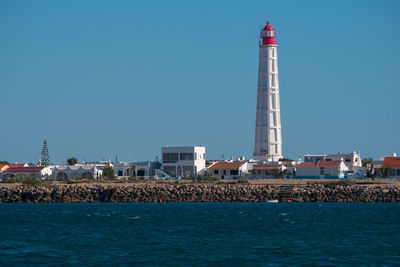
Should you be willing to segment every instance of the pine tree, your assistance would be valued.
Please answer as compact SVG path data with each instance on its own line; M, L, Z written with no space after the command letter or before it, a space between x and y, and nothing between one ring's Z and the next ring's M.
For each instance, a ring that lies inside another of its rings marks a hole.
M47 145L47 141L45 139L43 142L43 146L41 156L41 166L48 166L49 164L49 157Z

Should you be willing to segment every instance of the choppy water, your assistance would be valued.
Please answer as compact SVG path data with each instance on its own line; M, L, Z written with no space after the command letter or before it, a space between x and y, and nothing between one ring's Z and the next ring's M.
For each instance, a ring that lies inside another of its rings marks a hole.
M174 265L188 266L199 265L245 265L249 266L318 264L323 265L393 265L400 264L400 204L393 203L261 203L185 203L153 204L149 203L137 204L0 204L0 264L7 265L61 264L66 265Z

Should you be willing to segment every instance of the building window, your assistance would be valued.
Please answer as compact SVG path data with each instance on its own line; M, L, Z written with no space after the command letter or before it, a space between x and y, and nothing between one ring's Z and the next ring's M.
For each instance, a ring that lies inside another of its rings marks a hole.
M351 162L351 160L349 159L345 159L345 162Z
M227 173L227 171L225 170L223 170L223 174L226 175Z
M218 170L214 170L214 174L217 175L219 174L219 171Z
M239 171L237 170L230 170L230 175L238 175L239 173Z
M397 175L400 176L400 169L397 169Z
M123 171L122 170L118 170L118 176L123 176Z
M324 167L320 167L320 175L324 175L325 173L325 171Z
M174 163L178 162L178 153L163 153L163 163Z
M203 153L203 154L203 158L205 161L206 157L205 153Z
M180 160L193 160L193 153L180 153Z

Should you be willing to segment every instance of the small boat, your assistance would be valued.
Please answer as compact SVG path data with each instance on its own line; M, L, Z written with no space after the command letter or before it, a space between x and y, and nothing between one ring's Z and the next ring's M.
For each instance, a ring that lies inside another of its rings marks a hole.
M277 200L267 200L267 203L277 203L280 201L276 199Z

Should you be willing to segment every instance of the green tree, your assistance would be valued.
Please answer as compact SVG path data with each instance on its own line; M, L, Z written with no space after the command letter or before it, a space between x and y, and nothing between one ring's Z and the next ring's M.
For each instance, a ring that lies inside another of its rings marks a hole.
M384 178L388 178L390 175L391 169L388 167L383 167L380 169L382 177Z
M284 158L281 158L277 161L282 162L290 162L294 160L287 158L282 157Z
M72 165L76 165L78 162L77 158L73 157L67 159L67 163L72 166Z
M48 151L47 142L45 139L43 142L43 146L41 156L41 166L48 166L49 164L49 155Z
M107 179L111 179L110 180L114 178L114 171L112 167L108 164L107 164L104 169L103 172L103 177Z

